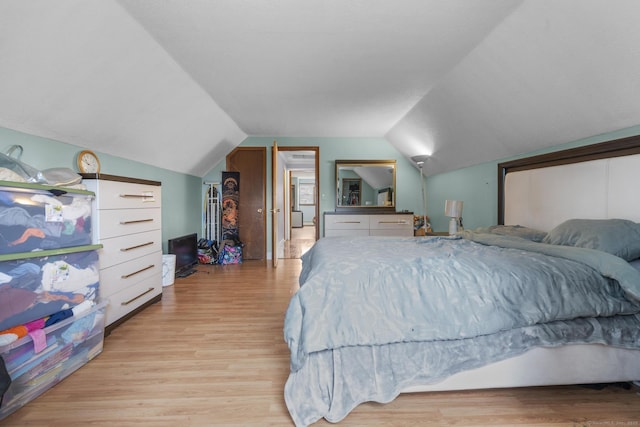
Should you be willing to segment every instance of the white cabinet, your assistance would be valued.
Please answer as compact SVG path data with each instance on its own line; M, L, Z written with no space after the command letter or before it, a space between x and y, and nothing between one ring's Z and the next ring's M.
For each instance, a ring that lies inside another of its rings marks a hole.
M339 236L404 236L408 237L413 236L413 213L381 214L357 214L329 213L325 212L324 217L324 233L325 237Z
M116 326L147 306L160 300L162 295L162 242L161 219L161 186L160 182L100 174L89 180L85 174L83 182L95 195L96 226L94 230L94 242L102 244L103 248L99 251L101 280L100 287L100 296L109 300L106 312L107 333Z
M291 226L294 228L302 228L304 224L303 223L303 212L301 211L292 211L291 214Z

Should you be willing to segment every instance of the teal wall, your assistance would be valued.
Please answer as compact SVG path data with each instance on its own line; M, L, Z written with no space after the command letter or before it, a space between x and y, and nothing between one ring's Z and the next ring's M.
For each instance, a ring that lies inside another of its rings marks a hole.
M448 218L444 216L444 205L446 199L464 200L463 213L463 219L464 227L468 229L497 224L497 184L498 176L497 165L502 162L524 157L593 144L640 134L640 125L607 133L528 153L520 156L505 158L458 170L427 177L427 201L428 211L433 228L437 231L448 231ZM425 170L428 170L428 162Z
M167 239L195 232L201 234L201 218L202 204L201 193L202 181L197 177L179 173L102 153L97 150L93 150L99 156L102 173L159 181L162 183L162 226L163 250L166 254L167 244ZM76 172L76 154L84 148L54 140L31 135L0 127L0 152L5 153L10 146L16 144L22 146L24 151L21 157L21 161L39 170L56 167L68 167Z

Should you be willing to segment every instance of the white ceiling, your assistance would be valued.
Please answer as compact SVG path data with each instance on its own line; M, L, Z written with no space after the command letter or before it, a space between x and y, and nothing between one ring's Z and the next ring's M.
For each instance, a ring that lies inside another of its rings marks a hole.
M300 172L300 174L294 174L294 176L301 176L303 172L311 172L315 178L314 168L315 170L315 151L307 151L303 150L297 151L289 151L281 150L278 152L283 165L287 170Z
M640 124L640 2L633 0L173 0L1 0L0 5L0 126L51 138L176 171L201 176L248 136L384 137L408 158L418 154L432 154L424 170L427 175L522 153L605 132Z

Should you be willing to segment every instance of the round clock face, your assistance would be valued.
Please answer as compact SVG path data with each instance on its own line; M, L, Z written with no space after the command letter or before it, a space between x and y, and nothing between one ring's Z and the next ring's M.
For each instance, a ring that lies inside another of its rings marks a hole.
M78 154L77 162L78 168L81 173L100 173L100 163L96 154L89 150L84 150Z

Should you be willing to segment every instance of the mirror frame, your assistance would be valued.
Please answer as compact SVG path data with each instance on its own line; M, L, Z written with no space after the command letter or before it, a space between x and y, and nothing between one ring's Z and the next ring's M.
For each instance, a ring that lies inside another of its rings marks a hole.
M335 212L362 213L396 213L396 179L397 167L396 160L335 160ZM389 206L377 206L365 205L349 206L340 204L340 188L341 182L339 174L340 168L345 166L353 167L362 166L390 166L393 170L392 187L392 204Z

